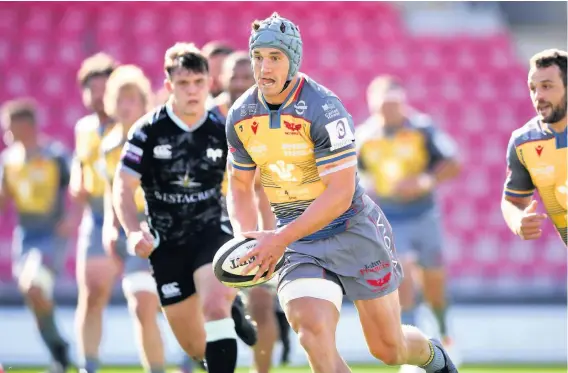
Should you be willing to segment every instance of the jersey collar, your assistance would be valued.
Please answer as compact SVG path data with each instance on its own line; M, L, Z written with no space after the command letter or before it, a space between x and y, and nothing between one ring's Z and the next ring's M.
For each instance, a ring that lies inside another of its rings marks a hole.
M298 98L305 82L305 77L301 74L293 89L290 92L284 102L280 107L279 111L287 107L296 101ZM264 98L260 90L257 87L257 93L258 99L267 110L270 111L268 104Z
M206 110L202 118L190 128L174 113L172 105L170 101L168 101L165 106L166 107L166 111L171 120L181 129L186 132L193 132L203 125L207 118L208 114Z

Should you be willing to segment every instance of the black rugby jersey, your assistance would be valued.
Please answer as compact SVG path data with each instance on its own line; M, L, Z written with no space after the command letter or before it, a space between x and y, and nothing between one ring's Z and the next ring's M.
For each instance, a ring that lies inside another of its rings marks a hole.
M227 162L227 144L224 123L213 113L207 112L202 120L190 129L174 114L170 105L163 105L140 119L131 129L121 155L121 169L139 177L144 193L149 224L158 244L186 245L195 240L195 234L220 226L221 217L221 185Z

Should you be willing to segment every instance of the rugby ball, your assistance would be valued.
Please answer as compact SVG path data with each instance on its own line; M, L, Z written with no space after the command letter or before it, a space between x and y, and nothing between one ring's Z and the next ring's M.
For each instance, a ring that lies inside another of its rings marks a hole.
M242 288L254 286L262 284L271 280L284 264L284 256L280 257L278 261L272 276L268 277L268 272L264 273L256 283L252 281L257 273L259 268L255 268L245 276L242 272L250 262L254 261L255 257L251 258L249 262L242 265L238 265L239 259L255 247L257 242L255 239L249 238L235 237L223 245L217 252L212 263L215 275L220 281L227 286L237 288Z

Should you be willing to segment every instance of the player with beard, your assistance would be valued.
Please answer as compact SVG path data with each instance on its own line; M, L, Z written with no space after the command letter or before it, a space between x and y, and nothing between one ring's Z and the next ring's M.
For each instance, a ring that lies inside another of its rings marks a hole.
M549 217L566 246L567 242L567 193L568 189L567 166L567 98L566 94L567 80L567 52L556 49L549 49L536 54L531 58L528 79L530 94L537 116L522 127L513 132L508 146L507 157L507 174L501 206L503 217L512 232L526 241L541 238L543 222ZM535 189L539 192L547 214L537 212L537 201L532 199Z
M78 73L78 81L82 90L83 103L92 113L80 119L75 126L75 156L71 170L70 191L78 206L86 206L79 230L76 273L78 285L78 301L75 322L78 345L79 368L86 373L93 373L97 371L99 363L98 359L99 349L102 337L102 323L103 311L110 299L112 288L120 271L120 263L107 255L103 246L102 235L104 216L104 199L105 181L104 162L100 147L101 139L113 126L112 120L105 111L103 100L107 79L117 66L116 62L107 54L99 53L84 60Z
M211 78L210 93L211 98L215 98L223 92L223 87L220 78L224 62L229 55L234 52L233 48L220 41L211 41L203 46L202 51L203 54L208 61L209 67L209 73Z
M207 60L193 44L177 43L166 52L164 68L166 75L165 86L171 94L169 101L140 119L130 130L114 180L113 191L113 204L118 217L127 235L130 252L149 259L164 313L173 332L180 345L189 356L206 360L208 371L212 373L233 372L236 366L237 350L235 324L230 311L237 291L221 284L215 277L211 263L216 251L232 237L221 230L221 183L226 169L227 151L224 123L214 114L205 110L205 102L209 93L210 80ZM139 224L134 191L141 186L144 193L149 231L142 229Z
M254 348L254 368L257 373L268 373L272 363L272 352L280 330L282 330L283 354L287 355L289 348L289 342L287 338L289 331L289 325L281 308L276 300L275 284L271 283L249 289L244 292L248 295L248 309L258 328L258 341ZM228 56L224 62L220 77L220 82L225 90L214 99L215 105L211 111L215 113L225 121L229 109L239 97L255 84L250 58L247 52L237 51ZM258 213L259 230L271 230L276 228L276 222L271 207L260 182L260 173L257 171L255 181L255 191ZM234 235L226 207L226 201L224 201L224 208L223 227ZM223 184L223 195L226 196L228 183L225 176Z

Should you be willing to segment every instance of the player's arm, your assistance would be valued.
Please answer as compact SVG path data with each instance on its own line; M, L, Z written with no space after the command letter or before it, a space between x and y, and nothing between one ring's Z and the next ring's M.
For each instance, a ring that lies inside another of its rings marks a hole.
M426 131L427 147L430 154L430 164L429 171L425 173L425 183L430 189L435 187L439 184L452 179L458 176L461 170L461 165L457 155L457 147L455 142L449 135L438 129L432 126L427 126Z
M113 191L111 182L108 179L105 184L104 201L104 219L103 226L106 227L113 228L118 230L120 227L120 222L115 212L113 205Z
M229 152L228 167L228 182L227 205L229 215L235 236L242 232L253 231L257 231L257 210L255 202L255 176L256 166L236 133L234 124L231 119L232 117L232 112L230 112L227 119L226 128L226 132Z
M84 208L84 204L80 203L72 197L70 192L72 159L71 161L69 155L62 150L60 155L56 159L58 164L60 177L59 184L60 191L64 194L66 193L67 200L66 207L66 214L59 223L58 228L58 233L62 236L67 237L71 235L77 224L81 219Z
M258 230L272 230L276 229L276 219L272 211L270 203L262 185L260 175L260 170L257 169L255 175L254 189L256 195L258 215Z
M314 146L315 160L319 175L326 188L324 192L312 202L302 215L279 231L278 235L282 236L285 243L289 244L320 230L344 213L351 206L356 184L357 159L354 134L354 127L352 119L339 100L335 99L335 105L341 113L338 119L328 123L323 113L312 123L310 133Z
M514 137L512 137L508 145L507 156L507 174L501 204L502 215L508 226L514 234L519 234L520 224L524 214L525 209L531 204L535 187L528 171L519 158L514 142Z
M147 171L149 158L147 126L144 126L144 122L140 122L132 127L128 135L128 139L123 148L120 161L115 173L113 180L112 191L112 206L120 223L124 229L127 235L141 230L135 198L135 192L141 184L142 175Z

